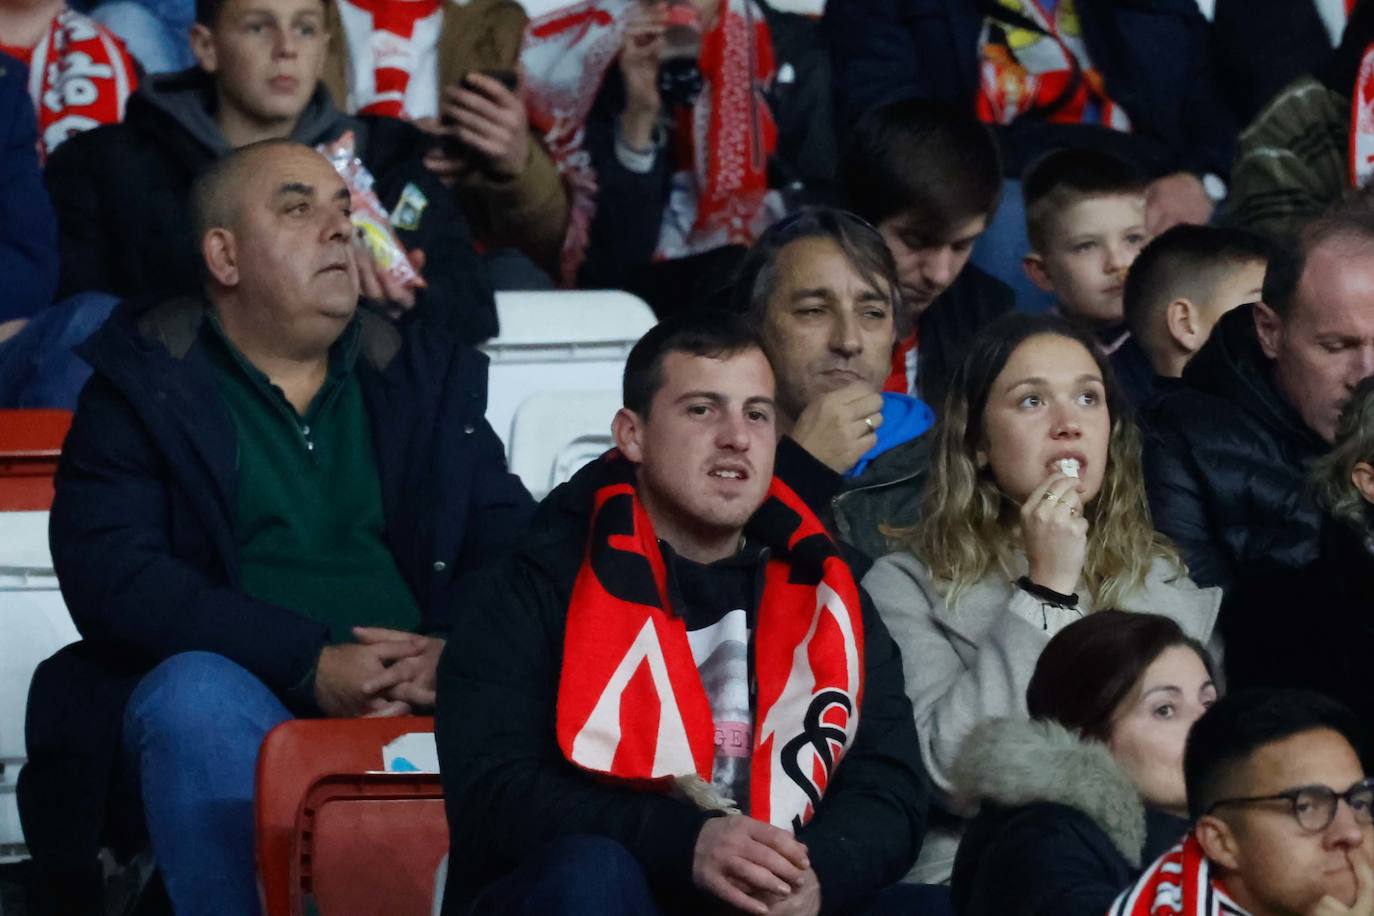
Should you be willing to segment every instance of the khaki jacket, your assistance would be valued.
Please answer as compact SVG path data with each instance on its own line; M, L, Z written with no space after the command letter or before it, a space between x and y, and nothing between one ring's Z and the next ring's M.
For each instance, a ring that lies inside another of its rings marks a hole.
M493 247L518 247L555 278L568 220L570 200L557 169L536 135L525 172L516 180L500 180L475 172L459 184L455 191L478 239ZM512 69L517 66L527 15L515 0L472 0L466 4L446 3L439 39L439 86L457 83L468 71L486 69ZM346 108L348 97L348 49L337 7L332 2L327 5L327 26L332 37L322 79L340 108Z

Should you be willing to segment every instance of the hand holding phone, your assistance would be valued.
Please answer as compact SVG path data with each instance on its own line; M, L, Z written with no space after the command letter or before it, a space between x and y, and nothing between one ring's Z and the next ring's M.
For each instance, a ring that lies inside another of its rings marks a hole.
M440 120L449 138L444 145L444 155L449 158L475 164L497 177L513 180L523 174L529 155L529 131L528 116L520 90L519 74L514 70L491 69L468 72L462 80L445 88L441 98Z

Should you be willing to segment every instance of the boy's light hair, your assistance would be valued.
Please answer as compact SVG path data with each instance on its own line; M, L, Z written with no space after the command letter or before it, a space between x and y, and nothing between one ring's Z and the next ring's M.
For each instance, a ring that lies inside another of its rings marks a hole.
M1039 158L1027 170L1022 183L1028 236L1033 251L1044 253L1054 227L1054 221L1066 209L1087 198L1118 195L1143 195L1148 182L1144 175L1129 162L1113 155L1097 151L1078 149L1057 149Z

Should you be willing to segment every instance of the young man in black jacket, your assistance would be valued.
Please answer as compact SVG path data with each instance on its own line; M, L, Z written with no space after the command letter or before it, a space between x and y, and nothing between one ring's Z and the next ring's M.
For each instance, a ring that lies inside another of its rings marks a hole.
M351 132L355 154L375 182L375 191L421 279L405 280L380 268L375 258L359 261L362 295L395 314L420 304L450 312L465 342L479 342L497 333L495 306L466 221L448 192L422 163L431 142L417 127L386 117L351 118L336 109L320 79L328 41L324 0L200 0L190 42L200 66L148 80L130 100L124 122L85 133L50 159L45 174L58 219L60 271L59 296L92 289L120 296L188 294L199 290L197 243L191 229L188 196L193 178L231 150L266 138L288 138L314 147L335 144Z
M512 912L609 915L712 911L724 904L749 913L854 912L909 868L924 834L926 789L898 651L831 540L798 492L774 477L774 376L756 338L728 316L699 313L666 321L644 337L628 357L624 405L612 422L617 447L547 497L520 552L487 581L482 613L469 615L441 661L437 734L452 836L445 914Z
M486 364L440 313L422 310L402 329L357 306L357 262L345 185L326 159L306 146L279 140L255 144L218 161L195 186L195 213L207 277L206 297L124 304L81 351L96 373L83 392L57 475L49 538L64 599L83 638L40 665L31 688L27 726L29 756L18 797L40 887L36 899L62 914L100 912L98 851L112 828L145 822L169 896L178 913L254 913L258 905L252 852L254 768L266 731L290 716L396 715L432 705L437 660L455 612L467 606L471 576L516 543L533 506L521 483L506 471L500 443L484 420ZM132 808L122 787L142 788Z

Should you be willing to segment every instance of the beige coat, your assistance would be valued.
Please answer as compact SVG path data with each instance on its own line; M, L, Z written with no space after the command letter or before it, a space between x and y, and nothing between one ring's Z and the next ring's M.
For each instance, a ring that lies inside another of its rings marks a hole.
M475 172L457 187L458 198L478 238L494 247L518 247L557 280L559 259L568 223L570 198L554 164L535 134L530 145L530 157L525 172L516 180L500 180ZM520 5L512 0L471 0L465 4L446 2L438 41L439 81L440 88L459 82L466 73L477 69L516 69L527 17ZM327 27L332 38L322 77L339 109L346 110L348 95L348 48L337 6L330 2L327 6Z
M1026 715L1025 692L1039 656L1053 634L1080 615L1047 607L999 574L991 574L961 594L954 608L947 605L925 565L908 552L890 554L877 562L862 581L902 653L907 694L912 702L922 754L941 811L932 810L931 825L917 863L907 880L939 884L948 880L966 812L958 809L952 798L952 767L964 740L976 725L994 718ZM1221 598L1220 589L1200 589L1164 560L1156 560L1143 585L1117 604L1121 610L1158 613L1176 620L1187 635L1205 644L1211 640ZM1086 594L1079 602L1085 614L1094 608Z

